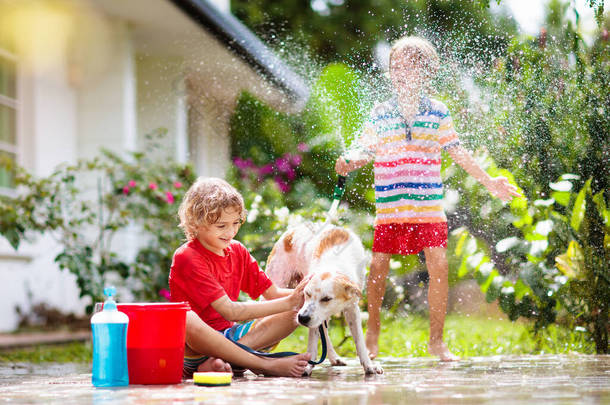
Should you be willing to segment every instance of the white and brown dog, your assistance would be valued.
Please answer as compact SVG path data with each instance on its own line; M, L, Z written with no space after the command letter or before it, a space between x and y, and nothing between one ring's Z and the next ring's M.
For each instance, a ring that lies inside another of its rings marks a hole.
M359 306L365 275L366 255L360 239L352 232L340 227L328 224L315 224L307 223L287 230L275 244L268 258L266 270L267 275L278 287L293 288L307 275L313 274L304 290L305 301L297 316L298 322L309 329L308 351L314 360L317 356L317 347L319 336L319 327L334 314L343 312L356 346L357 354L366 374L382 374L384 369L370 361L363 334ZM328 357L332 365L345 365L332 347L326 326L323 327L326 338ZM313 365L308 365L303 375L311 375Z

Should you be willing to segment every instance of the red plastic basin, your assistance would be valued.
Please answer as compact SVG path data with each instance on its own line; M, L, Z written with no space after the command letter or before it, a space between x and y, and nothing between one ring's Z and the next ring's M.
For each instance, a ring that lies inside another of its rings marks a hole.
M116 306L129 317L129 323L127 335L127 348L129 384L173 384L181 382L182 377L185 337L186 314L190 307L187 303L121 303Z

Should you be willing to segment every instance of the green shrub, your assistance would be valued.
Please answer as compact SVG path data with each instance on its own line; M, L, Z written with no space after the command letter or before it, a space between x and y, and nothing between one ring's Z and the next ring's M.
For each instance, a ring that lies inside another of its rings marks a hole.
M100 156L88 161L81 161L74 165L61 165L48 177L38 179L9 162L4 162L15 174L16 196L0 196L0 234L6 237L15 249L24 241L42 233L51 233L63 249L55 259L61 269L67 270L75 275L81 297L89 297L92 304L103 299L103 288L109 282L128 288L137 300L156 301L167 297L167 279L174 250L183 242L184 236L178 227L177 210L183 195L195 178L193 168L156 155L166 131L159 131L147 137L148 150L128 154L125 158L109 151L102 151ZM129 253L115 240L127 231L138 231L137 252Z

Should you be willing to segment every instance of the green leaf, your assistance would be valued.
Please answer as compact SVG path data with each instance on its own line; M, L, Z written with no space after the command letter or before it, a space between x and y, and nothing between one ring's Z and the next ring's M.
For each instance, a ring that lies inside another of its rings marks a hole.
M559 204L565 207L567 207L569 203L571 195L571 193L569 192L560 192L556 191L551 193L551 197Z
M544 220L538 222L535 227L535 232L543 236L547 237L552 230L553 230L554 226L554 222L551 220Z
M534 201L534 206L540 206L547 207L552 206L555 202L556 201L552 198L548 199L539 199Z
M481 291L485 293L487 293L488 290L493 281L499 274L497 270L493 269L489 274L489 275L485 280L484 282L480 284Z
M510 237L500 240L496 245L496 251L500 253L503 253L512 248L520 244L521 239L517 237Z
M554 183L550 183L549 186L552 190L562 192L569 192L573 189L573 185L570 181L566 181L565 180Z
M587 192L590 188L591 178L586 183L584 187L580 190L576 198L572 211L571 219L570 224L573 229L578 232L585 214L586 206L586 202L585 197Z
M584 255L581 246L575 241L570 241L566 252L555 257L555 265L564 275L571 279L581 278L584 267Z
M485 297L487 302L490 303L497 299L499 297L504 280L504 278L499 274L492 278L488 286Z
M527 208L527 199L524 197L517 197L513 199L512 199L510 203L511 209L514 211L519 211L526 210Z
M565 173L560 176L559 180L578 180L582 177L580 176L575 174L569 173Z
M467 260L467 256L464 256L461 261L460 267L459 268L457 272L457 276L459 280L468 274Z
M468 234L466 231L462 231L461 233L454 252L456 256L461 257L463 248L468 236Z
M486 258L484 254L481 252L479 252L475 254L467 257L467 264L470 269L476 270L483 262Z
M513 285L515 292L515 297L517 300L521 300L523 296L527 294L532 292L531 288L526 284L519 278Z
M15 229L9 229L3 235L9 242L13 248L13 249L17 250L20 244L21 238L21 236L19 232Z
M606 227L610 227L610 210L607 208L604 196L604 192L602 191L593 196L592 199L595 203L597 207L599 213L603 220Z

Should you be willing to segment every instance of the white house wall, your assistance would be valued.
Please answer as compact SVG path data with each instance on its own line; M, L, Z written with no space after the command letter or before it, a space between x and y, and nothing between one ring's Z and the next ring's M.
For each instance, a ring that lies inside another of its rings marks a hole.
M24 313L29 313L32 305L43 303L67 313L83 314L86 302L79 299L75 276L66 271L60 271L54 263L55 256L60 252L60 248L51 237L47 235L38 239L35 244L24 244L18 252L14 252L4 240L0 245L0 279L6 288L0 299L0 331L10 331L16 328L19 320L16 307L20 308Z
M210 94L202 91L194 84L193 80L189 80L187 84L188 98L190 107L189 112L189 126L191 158L195 163L197 173L204 176L224 177L230 163L229 117L232 106L228 107L224 98L215 98ZM226 95L233 101L236 94L227 93Z
M66 56L69 51L69 17L57 10L45 10L44 18L49 20L41 20L41 10L24 10L11 21L16 24L32 27L27 34L20 37L17 43L19 55L18 90L19 113L18 118L18 163L37 176L48 176L60 163L75 163L77 156L77 91L69 84L70 68ZM0 238L0 279L7 288L0 296L0 331L13 330L17 325L18 317L14 309L18 306L27 313L31 305L43 302L68 312L83 313L84 306L78 296L74 276L58 269L53 260L60 248L48 234L36 239L35 243L22 243L19 250L15 252L5 239Z
M39 10L50 20L42 24L38 21L25 22L26 26L52 27L53 23L64 24L65 29L48 33L34 29L36 35L27 38L28 42L20 44L20 59L19 96L20 107L19 130L20 163L37 176L47 176L60 164L71 164L82 158L89 159L98 154L101 147L121 153L137 150L136 85L135 64L129 26L126 22L76 8L64 11L49 9ZM4 239L0 239L0 280L10 282L11 288L0 296L0 331L14 330L19 319L14 307L18 306L27 313L31 306L43 302L62 311L83 314L88 301L80 298L74 275L60 270L53 260L62 249L49 234L35 239L34 243L23 243L16 253ZM134 249L136 233L118 235L114 242L123 248L119 253L128 256ZM90 192L85 193L85 199L95 194L95 179L90 179ZM82 31L88 23L90 31Z
M76 92L69 84L69 68L66 57L70 32L68 28L63 29L57 28L67 24L68 18L60 12L48 12L47 16L48 20L46 24L41 24L40 17L34 13L21 17L21 24L27 24L29 16L33 31L21 38L17 45L20 51L19 58L19 90L18 99L20 103L19 132L18 136L28 153L21 154L20 163L37 176L45 176L50 174L58 164L65 162L74 162L77 154L76 101L77 97Z
M181 162L186 162L188 157L188 145L186 99L186 91L184 83L184 66L182 58L173 56L163 56L137 55L136 60L137 82L137 124L140 150L143 146L144 136L160 128L167 128L167 136L164 140L165 144L163 152Z
M87 72L76 84L78 88L78 157L88 159L98 155L101 147L117 152L135 151L137 147L136 90L135 63L129 29L126 22L114 20L108 20L109 34L105 36L93 36L87 39L86 49L89 54L85 55L85 59L94 58L97 49L103 48L107 50L104 59L98 59L98 65L94 72Z

